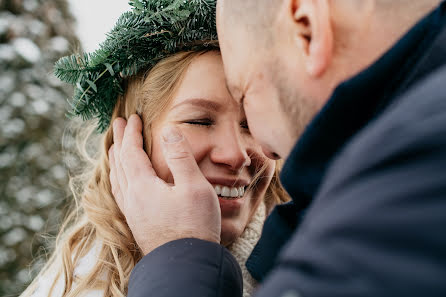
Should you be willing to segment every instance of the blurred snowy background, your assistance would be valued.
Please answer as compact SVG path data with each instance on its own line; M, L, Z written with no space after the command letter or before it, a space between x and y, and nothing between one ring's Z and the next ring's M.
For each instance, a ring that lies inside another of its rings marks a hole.
M105 33L111 29L121 13L130 8L125 0L0 0L0 194L0 296L17 296L26 286L44 262L48 244L52 240L46 240L42 235L54 236L69 197L67 189L68 176L66 164L76 158L68 153L62 153L62 136L68 121L65 117L66 101L72 94L72 89L58 81L52 74L52 65L58 58L83 48L88 51L95 50L105 37ZM68 133L66 139L71 139Z

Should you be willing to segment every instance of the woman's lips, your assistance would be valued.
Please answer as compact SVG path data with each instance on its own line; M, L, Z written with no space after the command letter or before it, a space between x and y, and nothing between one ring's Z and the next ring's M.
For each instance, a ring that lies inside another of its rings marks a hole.
M245 201L245 197L231 198L229 198L218 196L222 217L231 217L238 214L240 212Z
M220 178L214 177L207 177L207 179L213 186L216 193L220 198L227 199L237 199L243 197L247 188L250 183L248 179L232 177L225 177L227 178L219 177Z
M237 214L241 209L244 203L247 194L246 190L250 184L249 180L241 178L213 178L207 177L207 179L212 185L219 199L222 216L232 216Z

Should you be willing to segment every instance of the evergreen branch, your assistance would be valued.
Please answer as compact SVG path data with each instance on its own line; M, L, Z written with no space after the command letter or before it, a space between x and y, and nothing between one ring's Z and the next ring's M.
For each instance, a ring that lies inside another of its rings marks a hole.
M143 36L146 37L150 37L166 33L168 33L172 34L172 32L167 30L162 30L158 32L148 33Z
M165 8L164 9L162 5L161 7L162 9L156 12L154 12L145 17L145 19L143 19L147 22L151 22L154 19L161 16L168 16L168 12L173 11L174 11L180 7L180 6L183 2L183 0L175 0L174 2Z
M98 118L98 129L101 133L107 128L118 96L124 92L122 85L123 77L135 75L143 69L149 69L162 59L180 51L199 50L216 46L217 35L215 25L215 12L216 0L129 0L132 11L126 12L118 19L114 28L106 35L107 37L98 50L90 54L76 55L61 58L55 63L54 74L61 80L76 86L73 98L69 104L71 109L68 115L81 117L85 119Z
M55 76L61 80L68 83L73 84L77 83L84 72L94 70L87 67L88 63L88 55L85 54L84 57L82 57L75 55L60 58L55 64L54 71Z
M78 103L85 97L88 91L92 88L93 88L92 85L95 85L98 81L100 79L106 74L109 70L106 68L92 83L93 84L89 84L89 85L78 99ZM75 112L77 109L77 104L74 108ZM111 64L112 67L116 62L116 61Z

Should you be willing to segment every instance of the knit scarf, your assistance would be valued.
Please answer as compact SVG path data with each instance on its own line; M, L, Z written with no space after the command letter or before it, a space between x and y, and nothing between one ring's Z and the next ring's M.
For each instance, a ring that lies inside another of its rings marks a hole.
M251 275L247 269L245 264L249 256L260 238L263 226L266 216L266 210L264 202L262 201L252 218L250 222L245 229L241 236L230 246L229 245L229 250L235 258L240 266L242 271L243 281L243 297L250 297L257 286L257 282L253 279Z

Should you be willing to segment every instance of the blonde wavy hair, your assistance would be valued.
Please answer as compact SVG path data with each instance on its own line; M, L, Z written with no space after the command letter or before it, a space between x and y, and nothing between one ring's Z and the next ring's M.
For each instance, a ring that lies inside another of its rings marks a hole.
M108 129L103 135L95 136L95 123L91 123L80 130L77 135L77 143L80 154L87 163L80 173L70 178L70 189L74 199L73 205L59 231L52 255L35 280L21 296L30 296L37 287L39 278L47 273L56 271L57 275L50 290L50 297L58 279L63 276L64 284L63 297L72 297L79 296L87 290L104 289L104 296L122 297L126 295L130 274L135 265L143 256L135 241L123 215L119 209L112 194L109 178L109 166L108 151L113 142L112 128ZM151 124L169 105L187 69L193 60L207 51L179 52L160 61L149 71L129 78L126 83L126 93L118 99L111 121L118 117L128 118L136 112L142 117L145 131L150 131ZM279 164L265 195L265 204L269 210L276 204L290 200L281 186L278 178ZM86 275L79 278L74 275L75 267L99 239L101 246L97 261L92 270ZM147 153L151 156L151 140L145 132L144 146ZM89 151L93 147L96 153L92 155ZM257 179L261 178L262 172L257 173ZM97 276L106 275L105 280ZM96 150L100 144L100 151Z

